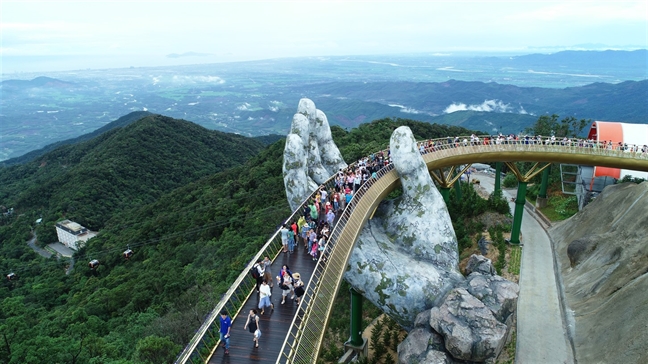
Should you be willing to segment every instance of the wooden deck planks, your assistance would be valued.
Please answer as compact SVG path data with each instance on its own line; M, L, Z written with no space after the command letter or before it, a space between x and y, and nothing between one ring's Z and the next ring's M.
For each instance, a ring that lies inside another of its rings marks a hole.
M259 341L259 347L255 349L251 332L243 329L250 309L258 307L259 298L257 293L252 294L238 316L233 320L231 334L229 355L224 354L224 348L219 346L208 363L230 363L234 364L257 363L276 363L281 348L297 308L297 304L288 296L284 305L281 305L281 292L275 280L271 300L275 306L274 310L266 309L264 315L260 315L260 327L262 335ZM271 267L272 274L275 278L283 265L287 264L293 273L300 273L302 279L307 286L317 262L312 260L311 256L306 253L303 245L297 247L293 254L280 254Z

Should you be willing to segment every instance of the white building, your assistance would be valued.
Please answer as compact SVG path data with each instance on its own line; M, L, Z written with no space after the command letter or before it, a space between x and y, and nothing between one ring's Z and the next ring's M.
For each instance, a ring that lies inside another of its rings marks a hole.
M57 235L60 242L72 249L77 250L85 245L86 241L97 235L97 232L91 231L77 223L69 220L64 220L57 223L56 226Z

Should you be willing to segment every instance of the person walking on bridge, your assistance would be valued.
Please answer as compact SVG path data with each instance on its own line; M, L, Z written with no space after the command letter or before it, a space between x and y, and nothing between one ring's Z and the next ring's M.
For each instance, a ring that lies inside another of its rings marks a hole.
M296 303L299 304L301 298L304 294L305 292L304 287L304 283L301 279L301 277L299 273L293 273L293 287L295 294L297 297L295 300Z
M271 307L271 309L274 309L274 306L271 301L271 289L269 285L268 286L268 281L264 279L261 286L260 287L260 299L258 307L261 311L260 314L263 315L266 307Z
M256 270L256 289L257 293L259 292L259 288L264 278L264 266L262 260L258 260L253 267L254 270Z
M265 256L263 261L264 273L264 279L270 284L270 288L274 287L273 286L272 281L272 275L271 268L272 262L269 258L269 256Z
M248 317L246 322L244 326L244 330L249 328L249 332L253 334L253 341L258 349L258 341L261 336L261 332L259 328L259 317L255 309L250 309Z
M281 304L285 304L285 300L287 296L291 293L293 289L292 284L293 281L291 275L286 273L278 276L276 278L279 286L282 291L282 299Z
M228 316L227 311L223 310L220 313L220 342L224 342L225 352L224 352L227 356L229 353L230 334L231 326L231 318Z
M280 230L280 232L282 243L283 249L283 253L287 253L288 251L288 235L289 231L286 225L287 224L283 224Z

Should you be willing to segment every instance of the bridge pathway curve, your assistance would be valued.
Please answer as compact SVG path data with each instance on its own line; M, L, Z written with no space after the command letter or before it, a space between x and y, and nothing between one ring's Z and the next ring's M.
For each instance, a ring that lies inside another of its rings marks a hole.
M276 363L287 333L297 309L297 304L288 296L284 305L281 305L281 290L275 282L272 292L271 300L274 305L274 310L266 309L264 315L260 315L260 327L262 334L259 343L259 347L255 348L252 339L252 334L243 328L250 310L258 307L259 298L257 293L252 294L232 323L229 355L224 354L224 348L218 347L208 362L209 364L224 363L240 364L247 363ZM311 256L306 253L306 248L300 244L296 244L296 251L292 254L280 254L273 263L271 269L275 278L285 263L293 273L299 273L306 286L308 284L317 262L312 260Z

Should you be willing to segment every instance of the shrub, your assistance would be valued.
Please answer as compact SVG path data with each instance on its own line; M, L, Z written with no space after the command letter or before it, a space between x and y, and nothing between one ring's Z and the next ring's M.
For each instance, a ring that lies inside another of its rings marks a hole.
M576 196L565 197L559 195L557 196L553 196L550 198L550 202L554 207L556 212L561 216L566 218L572 216L578 212L578 204Z
M518 182L517 178L514 174L508 173L502 182L503 186L507 188L512 188L516 187Z

